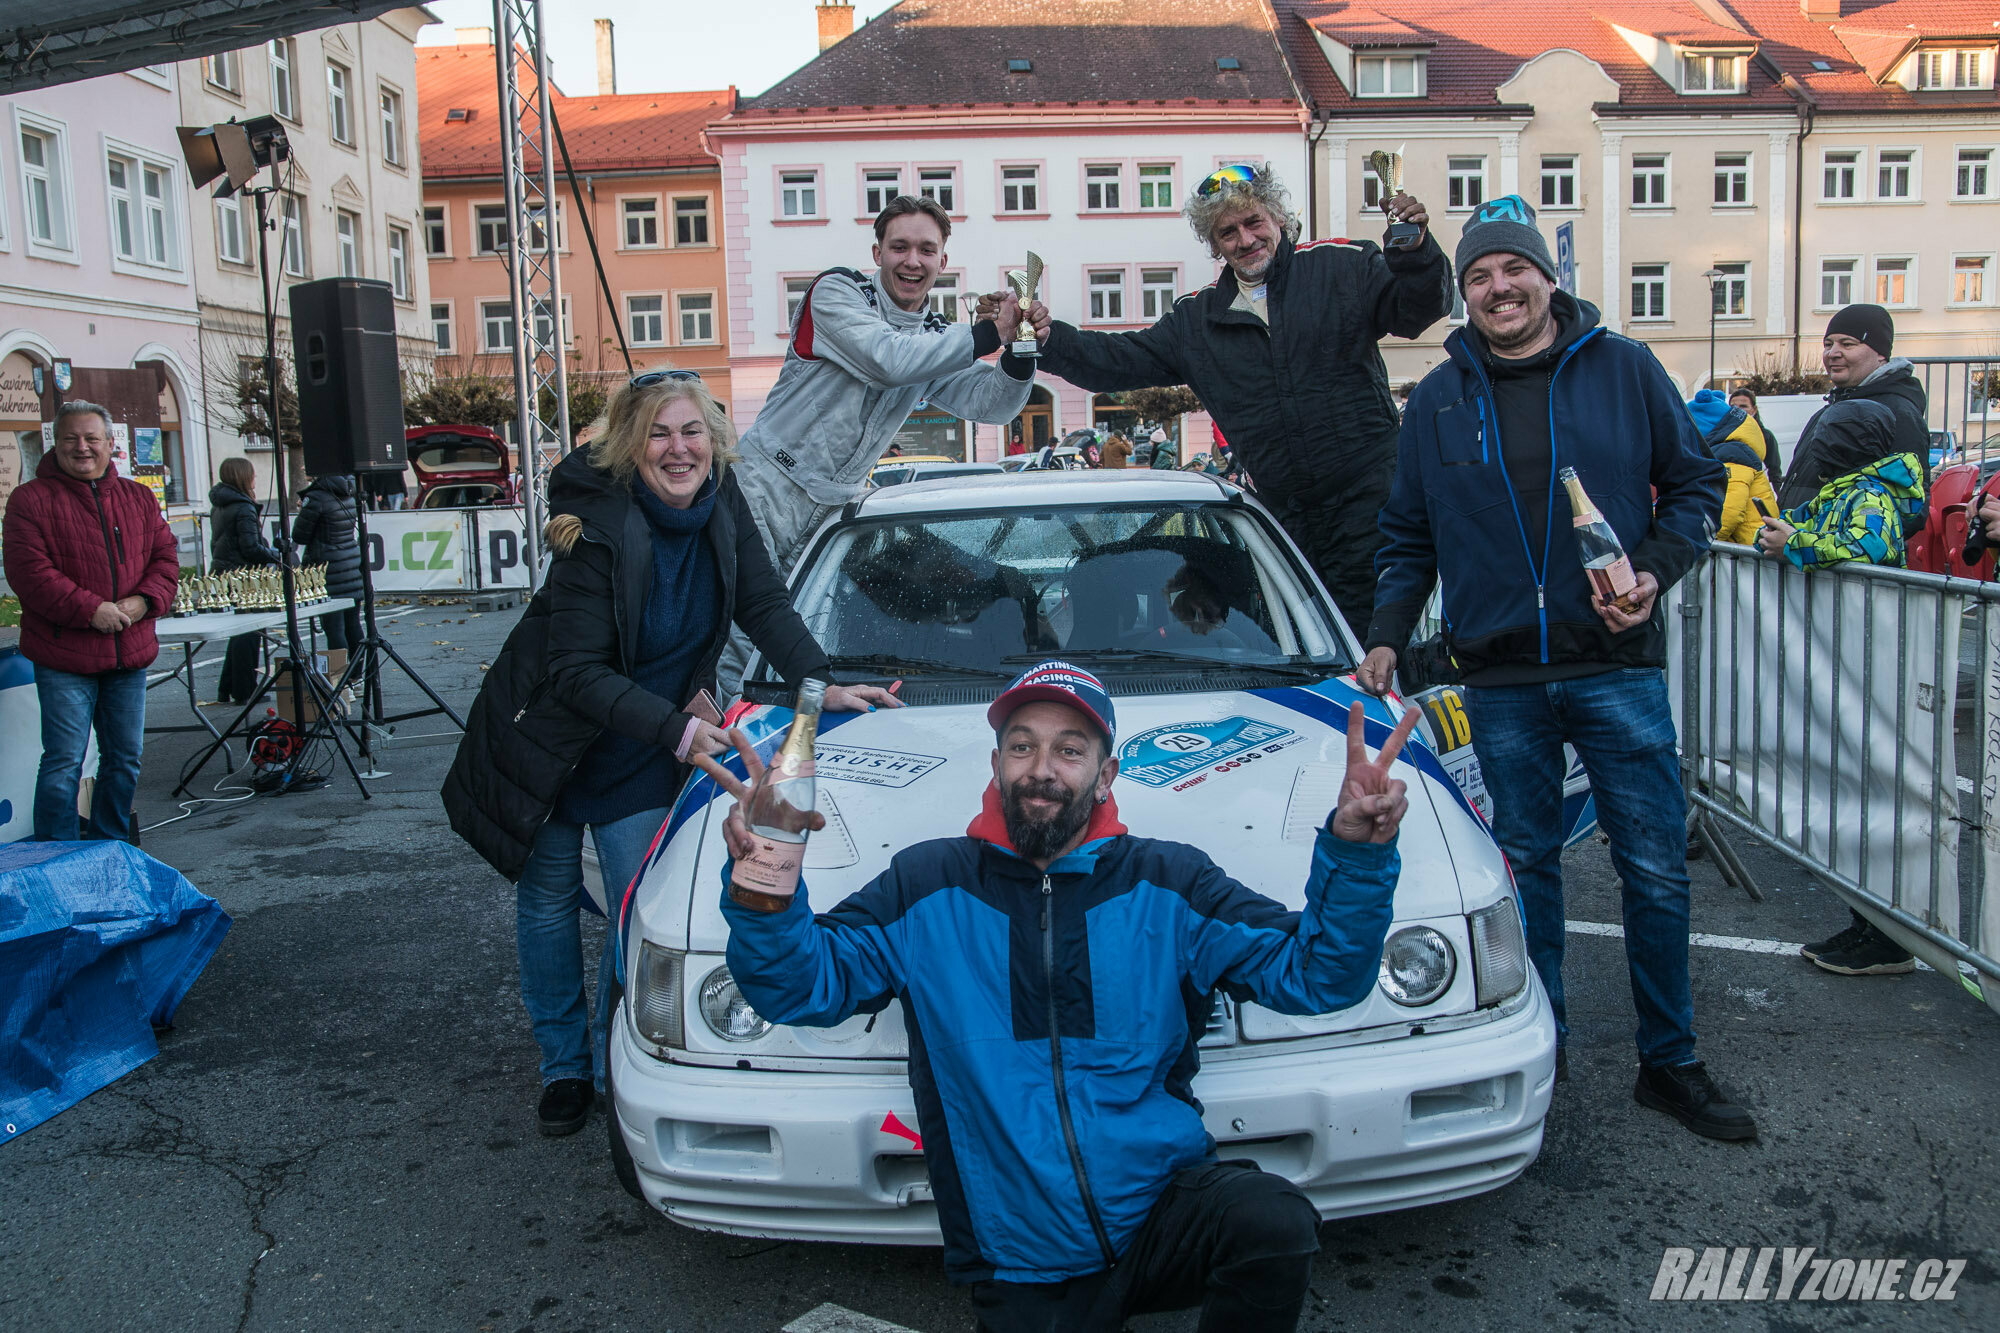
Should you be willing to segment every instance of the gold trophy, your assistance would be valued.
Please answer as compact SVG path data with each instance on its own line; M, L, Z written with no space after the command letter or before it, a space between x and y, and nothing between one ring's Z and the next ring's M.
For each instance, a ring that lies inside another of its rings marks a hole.
M1404 192L1404 159L1400 150L1394 153L1378 150L1369 155L1368 163L1381 184L1381 206L1386 214L1392 197ZM1417 224L1392 220L1386 229L1383 245L1385 250L1403 251L1416 249L1422 244L1423 228Z
M1041 355L1033 327L1028 318L1028 310L1037 298L1038 285L1045 269L1044 262L1040 256L1031 251L1027 253L1025 269L1010 270L1007 275L1008 284L1017 297L1020 309L1020 319L1015 338L1007 349L1016 358L1035 359Z

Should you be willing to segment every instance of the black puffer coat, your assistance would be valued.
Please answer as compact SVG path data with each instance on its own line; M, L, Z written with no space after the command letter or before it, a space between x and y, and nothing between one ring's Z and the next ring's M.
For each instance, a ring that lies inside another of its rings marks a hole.
M211 573L220 573L239 568L278 564L278 554L264 536L259 503L233 486L218 482L210 491L210 537Z
M519 881L532 843L581 757L606 728L649 741L670 755L691 720L676 701L659 698L635 684L626 673L638 650L640 624L654 577L649 528L628 486L589 464L587 450L577 450L558 464L550 479L550 567L547 579L487 673L441 793L452 828L510 881ZM690 689L715 689L716 665L733 623L740 627L794 687L810 676L828 678L828 659L794 609L734 476L724 476L705 534L715 555L720 591L719 615Z
M1924 473L1924 491L1929 489L1928 465L1930 442L1926 411L1927 396L1908 359L1892 357L1860 384L1831 391L1826 405L1808 421L1795 447L1792 464L1777 494L1781 508L1792 509L1810 502L1827 482L1878 461L1904 453L1915 454Z
M331 596L359 598L362 594L361 555L358 543L354 478L344 474L331 474L315 479L306 491L293 527L293 541L303 548L302 562L308 565L325 564L327 568L326 589Z

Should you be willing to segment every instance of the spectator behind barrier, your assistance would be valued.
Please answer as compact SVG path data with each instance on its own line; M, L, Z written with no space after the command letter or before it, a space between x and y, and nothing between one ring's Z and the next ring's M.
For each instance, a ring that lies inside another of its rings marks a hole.
M1728 476L1717 536L1722 540L1743 545L1755 543L1763 516L1777 514L1777 500L1765 471L1764 434L1759 424L1731 399L1725 400L1719 392L1703 389L1688 404L1709 454L1724 465Z

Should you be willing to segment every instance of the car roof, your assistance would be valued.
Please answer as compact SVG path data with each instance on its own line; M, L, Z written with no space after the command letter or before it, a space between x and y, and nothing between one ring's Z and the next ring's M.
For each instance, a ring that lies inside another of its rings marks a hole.
M873 517L932 512L1014 508L1022 506L1094 506L1112 502L1199 502L1226 499L1241 494L1239 488L1203 474L1180 471L1129 470L1004 472L938 476L871 492L850 506L849 517Z

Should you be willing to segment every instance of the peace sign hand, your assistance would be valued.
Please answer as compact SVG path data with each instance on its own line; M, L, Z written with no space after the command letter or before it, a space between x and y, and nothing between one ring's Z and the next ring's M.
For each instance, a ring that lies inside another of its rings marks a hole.
M747 781L740 780L709 755L698 753L690 755L692 761L737 802L723 824L723 834L731 856L739 860L747 858L757 850L758 841L747 825L745 810L750 802L751 791L766 768L748 739L740 729L731 728L727 735L744 762ZM810 813L807 823L810 831L817 831L825 827L825 817L816 811Z
M1335 835L1349 842L1386 843L1395 836L1408 807L1406 782L1389 778L1392 765L1415 726L1420 711L1413 707L1407 710L1374 760L1368 758L1364 741L1365 715L1363 705L1357 701L1350 708L1347 733L1347 767L1330 826Z

